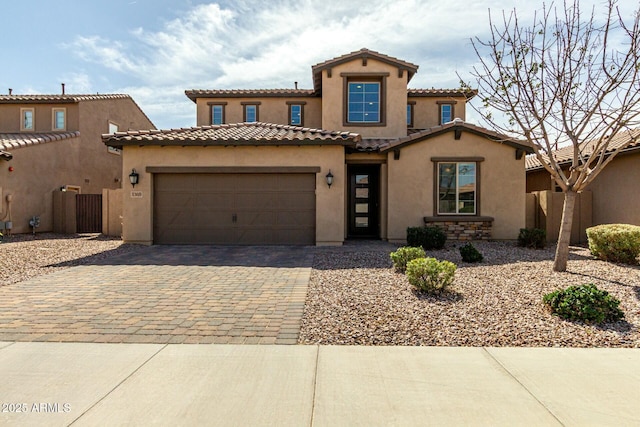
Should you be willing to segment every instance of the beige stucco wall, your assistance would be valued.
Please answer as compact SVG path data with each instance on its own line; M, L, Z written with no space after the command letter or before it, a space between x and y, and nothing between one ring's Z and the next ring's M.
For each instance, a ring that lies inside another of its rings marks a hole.
M320 128L322 125L321 115L322 113L321 108L322 100L318 97L293 97L289 98L285 97L257 97L253 98L199 98L197 101L197 126L211 125L211 112L209 103L215 103L226 102L225 109L225 123L240 123L244 121L243 114L244 110L242 102L260 102L258 116L258 121L266 123L288 124L288 117L289 106L286 102L305 102L304 107L303 126L311 128Z
M23 103L22 107L33 105L37 108L35 122L37 131L50 132L51 112L52 107L66 106L68 112L76 112L69 116L67 130L80 130L80 137L9 150L14 158L8 162L0 163L0 186L3 196L0 218L8 219L6 195L12 195L13 233L26 233L31 231L28 223L31 216L38 215L42 220L37 232L53 231L53 191L65 185L79 186L83 194L101 194L104 188L113 189L121 187L122 173L122 156L109 153L101 138L101 134L108 132L109 120L119 125L121 130L134 129L149 129L154 126L129 98L99 101L88 101L77 104L44 105ZM9 117L14 117L19 130L19 104L0 105L6 111L12 111ZM41 116L49 118L48 127L39 114L40 109L45 112ZM10 132L11 127L2 127L0 132ZM15 169L12 173L7 169L11 166ZM75 121L75 128L69 128Z
M526 175L526 189L527 193L537 191L552 190L554 186L554 183L549 174L546 170L535 170L537 171L528 172Z
M640 153L635 153L619 155L610 162L586 189L592 193L592 220L594 225L610 223L624 223L640 225L640 193L637 189L637 184L640 180ZM554 187L548 172L544 171L527 172L527 192L543 190L548 190Z
M414 109L414 122L413 127L419 129L424 129L439 125L440 115L440 104L437 102L453 103L453 118L459 118L466 121L466 104L464 98L440 97L411 97L407 100L410 102L415 102Z
M52 132L53 115L52 108L62 108L66 109L66 131L73 131L79 130L79 109L77 103L45 104L0 104L0 132L7 133L21 133L20 127L21 121L21 108L28 108L34 110L34 131L26 131L23 133L44 132Z
M153 243L153 183L152 174L146 172L147 167L175 166L184 167L203 167L222 166L245 167L299 167L303 166L320 167L321 171L316 176L316 244L321 245L335 245L342 244L344 237L344 201L346 185L344 171L344 148L340 146L331 146L229 147L163 147L149 146L145 147L129 146L124 148L124 176L134 167L140 174L140 181L134 190L142 192L142 198L131 198L131 184L125 184L123 199L123 239L127 242L149 244ZM330 189L326 184L325 176L330 170L334 176L334 182Z
M480 167L480 215L494 217L492 239L515 239L525 224L525 175L524 158L515 160L515 149L510 147L464 131L460 140L454 140L454 132L448 132L430 139L407 146L401 149L399 160L394 160L392 151L388 155L388 240L398 242L406 241L406 228L410 226L420 226L424 224L423 217L434 215L434 164L431 157L483 157Z
M36 231L40 232L53 230L53 191L64 185L74 185L83 186L83 174L78 172L82 141L79 137L71 139L11 150L13 157L12 161L0 163L0 185L3 197L0 219L7 221L11 218L13 225L12 233L26 233L31 232L29 221L33 215L41 217L41 225ZM7 194L12 197L10 218L6 198ZM9 167L13 167L13 171L9 172Z
M620 155L610 162L587 188L593 193L593 224L622 223L640 225L640 192L637 187L640 182L640 153Z
M323 129L339 130L337 129L358 133L364 138L395 138L406 136L407 132L406 125L407 85L408 74L404 71L399 78L398 68L392 65L369 58L366 66L362 66L362 59L358 58L352 61L338 65L332 68L330 77L328 77L328 70L322 70L322 125ZM344 78L340 73L390 73L386 80L386 101L383 107L386 112L386 126L363 126L345 125L344 120L345 115L344 92Z

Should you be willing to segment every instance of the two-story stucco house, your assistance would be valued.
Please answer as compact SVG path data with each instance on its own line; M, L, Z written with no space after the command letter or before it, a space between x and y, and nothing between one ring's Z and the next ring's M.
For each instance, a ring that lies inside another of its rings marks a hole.
M340 245L348 238L362 237L400 242L406 241L406 227L433 224L444 226L451 238L466 239L479 238L514 239L525 222L525 177L524 154L531 150L524 144L464 122L466 101L476 92L453 89L408 89L408 85L419 66L365 48L312 66L314 89L218 90L186 90L186 94L197 106L197 127L173 130L125 132L103 137L105 144L123 150L124 176L135 170L140 182L124 198L124 241L145 243L290 244Z
M121 187L122 171L122 160L120 151L103 145L101 138L102 134L123 130L155 127L130 96L118 94L75 95L62 93L58 95L0 95L0 157L6 161L0 160L0 220L5 228L9 222L13 233L31 232L30 219L35 216L41 220L37 231L53 231L53 192L62 188L86 194L101 194L104 188L112 189Z

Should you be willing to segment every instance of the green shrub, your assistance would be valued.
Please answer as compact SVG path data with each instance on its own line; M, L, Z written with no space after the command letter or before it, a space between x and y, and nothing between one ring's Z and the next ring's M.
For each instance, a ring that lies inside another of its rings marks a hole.
M418 258L423 258L426 256L423 247L402 247L393 252L390 253L390 257L392 261L396 271L404 273L406 271L407 263L412 260Z
M546 245L546 230L534 228L530 229L522 228L518 236L518 246L537 249L543 249Z
M453 282L456 269L456 265L448 261L439 261L434 258L418 258L408 262L406 270L406 276L411 284L420 290L430 293L440 293Z
M624 318L624 313L618 308L620 301L606 292L599 289L593 284L587 284L580 286L571 286L564 290L558 290L544 295L543 302L548 305L553 313L564 319L578 321L582 321L592 323L601 323L605 321L616 321Z
M467 243L459 248L460 253L464 262L472 263L476 262L480 262L483 260L483 256L471 243Z
M434 226L425 226L421 227L407 227L407 245L413 247L421 247L426 250L437 249L441 249L444 247L446 240L446 235L441 228Z
M587 228L586 232L588 237L589 247L592 254L600 259L611 262L630 264L638 264L638 257L640 254L640 226L624 224L605 224Z

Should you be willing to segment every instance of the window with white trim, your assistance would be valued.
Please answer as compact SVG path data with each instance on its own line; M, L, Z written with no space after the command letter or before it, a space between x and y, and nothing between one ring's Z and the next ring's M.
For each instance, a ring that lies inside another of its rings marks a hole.
M20 114L21 118L20 121L20 125L21 131L34 131L34 118L35 114L33 108L20 108Z
M62 131L66 130L66 108L52 108L52 129L55 131Z
M437 212L441 215L455 215L459 214L468 215L475 215L477 203L477 168L475 162L440 162L437 164L438 170L438 201Z
M244 107L244 122L257 122L258 120L258 105L254 104L245 104Z

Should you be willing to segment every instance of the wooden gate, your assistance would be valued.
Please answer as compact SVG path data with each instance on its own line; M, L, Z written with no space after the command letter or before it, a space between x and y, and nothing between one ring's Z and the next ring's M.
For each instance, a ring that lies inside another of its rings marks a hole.
M76 233L98 233L102 232L102 194L76 194Z

